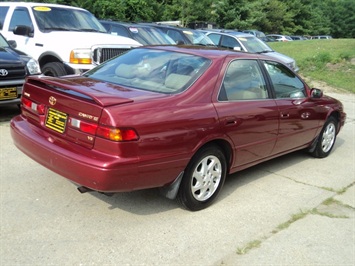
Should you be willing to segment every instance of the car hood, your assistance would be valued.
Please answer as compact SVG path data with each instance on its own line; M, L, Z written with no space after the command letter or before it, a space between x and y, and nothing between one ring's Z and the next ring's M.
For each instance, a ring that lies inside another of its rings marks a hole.
M263 54L270 56L279 60L286 63L291 63L295 61L294 59L285 55L274 51L271 51Z
M23 63L23 61L19 55L14 51L9 48L1 47L0 48L0 63L3 64L9 63L13 64L17 61L19 63Z

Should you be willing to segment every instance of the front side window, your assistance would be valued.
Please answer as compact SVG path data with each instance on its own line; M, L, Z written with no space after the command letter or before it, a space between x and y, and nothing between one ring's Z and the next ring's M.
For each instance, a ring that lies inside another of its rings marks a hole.
M13 15L10 21L10 23L9 30L12 31L14 30L16 26L21 25L27 26L33 29L33 25L28 11L26 8L22 7L18 8L17 7L15 11L14 9Z
M8 6L0 6L0 30L4 29L3 28L4 21L9 8Z
M228 101L249 100L264 99L268 98L268 93L265 81L257 61L255 60L235 60L230 63L226 72L225 75L220 92L219 99L221 101Z
M234 38L229 36L222 36L221 45L220 43L221 47L222 47L230 49L241 48L241 46L239 42Z
M276 98L302 98L306 97L306 93L304 85L302 81L290 70L288 68L277 62L265 61L264 64L266 69L270 76L275 93Z

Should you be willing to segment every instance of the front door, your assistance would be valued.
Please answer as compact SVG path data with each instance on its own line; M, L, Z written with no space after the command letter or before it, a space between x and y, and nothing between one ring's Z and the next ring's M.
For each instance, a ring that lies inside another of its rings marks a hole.
M280 125L277 142L272 154L276 154L295 149L309 143L314 139L320 123L320 118L316 102L312 101L307 95L304 83L290 70L285 66L277 62L265 61L264 66L269 74L273 89L276 103L279 110Z

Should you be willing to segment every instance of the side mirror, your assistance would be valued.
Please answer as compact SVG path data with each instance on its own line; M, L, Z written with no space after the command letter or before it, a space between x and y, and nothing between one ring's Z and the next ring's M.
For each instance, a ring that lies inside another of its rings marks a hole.
M11 48L15 49L17 46L17 44L15 40L9 40L8 42Z
M22 25L18 25L14 28L13 32L15 35L19 35L24 36L33 37L32 28L28 26Z
M237 46L232 48L234 49L232 50L237 51L242 51L241 47Z
M323 91L319 89L316 88L312 88L311 93L311 97L314 98L319 98L323 97Z

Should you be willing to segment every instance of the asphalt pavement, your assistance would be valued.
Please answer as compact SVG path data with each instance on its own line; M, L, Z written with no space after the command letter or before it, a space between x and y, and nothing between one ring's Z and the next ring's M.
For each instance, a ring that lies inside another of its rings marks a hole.
M322 159L316 159L301 151L272 160L228 177L218 200L207 209L197 212L191 212L181 208L177 202L166 199L155 189L116 194L111 197L95 193L80 194L74 185L62 177L53 173L30 159L14 147L10 136L9 117L19 112L13 108L6 114L5 108L0 108L0 205L0 265L186 265L355 265L355 94L329 93L344 102L348 122L338 136L335 146L329 157Z

